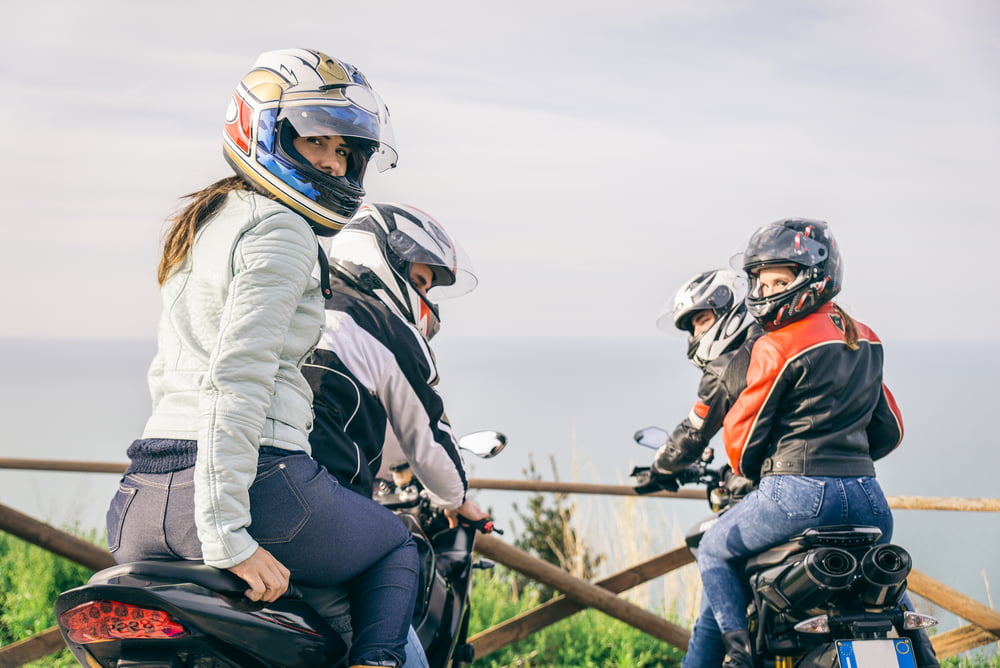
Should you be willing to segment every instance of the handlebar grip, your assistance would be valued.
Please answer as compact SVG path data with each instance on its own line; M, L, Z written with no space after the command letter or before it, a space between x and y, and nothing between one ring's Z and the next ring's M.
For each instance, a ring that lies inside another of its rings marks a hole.
M485 534L496 533L501 535L505 532L495 526L493 521L489 518L473 521L460 516L460 522L463 526L467 526L475 529Z

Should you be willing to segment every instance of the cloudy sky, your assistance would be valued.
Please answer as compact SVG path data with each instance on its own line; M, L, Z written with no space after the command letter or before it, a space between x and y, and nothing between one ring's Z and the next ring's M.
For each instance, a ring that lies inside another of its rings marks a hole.
M0 58L4 158L0 163L3 197L0 336L9 337L152 337L159 306L154 274L163 222L182 196L228 173L219 143L224 109L234 86L262 50L300 46L315 48L356 64L366 74L390 106L401 156L398 169L368 178L369 198L409 202L435 215L463 243L478 270L480 289L443 307L445 327L453 337L656 337L655 316L679 283L696 272L727 263L757 226L788 215L828 219L847 257L844 305L888 339L998 339L994 264L1000 233L1000 6L991 0L926 1L760 2L674 0L457 2L335 1L137 3L123 0L57 0L8 6Z

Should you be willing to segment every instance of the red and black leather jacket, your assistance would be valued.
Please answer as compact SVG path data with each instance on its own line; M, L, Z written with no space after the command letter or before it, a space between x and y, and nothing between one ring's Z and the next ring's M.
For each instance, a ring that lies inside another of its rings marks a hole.
M903 435L901 415L894 398L883 382L883 349L877 335L865 325L857 322L859 350L846 348L843 322L831 304L825 304L809 316L759 338L753 347L747 377L747 385L724 420L723 438L733 472L755 480L767 475L793 475L847 477L874 476L874 462L898 447Z

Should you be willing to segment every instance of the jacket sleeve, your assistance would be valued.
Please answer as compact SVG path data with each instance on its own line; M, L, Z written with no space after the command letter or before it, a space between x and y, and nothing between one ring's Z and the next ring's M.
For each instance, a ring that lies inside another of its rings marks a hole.
M734 473L755 480L759 478L760 468L770 446L770 433L776 421L776 407L780 397L781 374L785 361L781 352L768 336L757 339L753 347L746 378L747 384L724 419L723 438L728 458Z
M436 389L438 378L434 359L425 341L417 331L407 326L397 337L399 345L394 347L395 358L400 372L385 375L377 388L394 433L407 460L435 504L444 508L457 508L465 502L468 484L456 439L446 415L442 399Z
M337 316L336 332L332 332L330 326L321 346L334 351L343 363L376 398L384 410L386 419L413 471L425 486L435 504L445 508L456 508L464 503L467 487L464 468L453 433L446 417L442 400L435 388L437 373L432 354L422 336L398 316L388 313L377 316L359 310L354 314L363 321L364 325L345 313Z
M900 411L894 397L887 387L883 384L879 400L871 420L866 429L869 443L869 448L872 459L877 460L887 455L899 446L903 437L903 425Z
M665 474L676 473L697 461L712 438L719 430L733 400L715 369L711 367L706 369L699 385L698 398L687 417L676 427L665 444L658 449L651 468L654 472Z
M199 398L200 418L197 461L195 469L195 520L206 564L226 569L248 559L258 547L246 529L251 524L249 489L255 478L259 443L275 385L281 350L293 317L305 293L316 284L310 273L316 260L316 238L304 220L290 213L278 213L265 218L243 234L234 245L232 260L233 274L218 325L218 335L210 355Z

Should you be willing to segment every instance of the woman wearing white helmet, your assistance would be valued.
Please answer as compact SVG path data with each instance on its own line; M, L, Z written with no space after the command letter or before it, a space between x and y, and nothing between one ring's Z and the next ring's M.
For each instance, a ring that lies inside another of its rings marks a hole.
M323 292L329 293L325 259L315 235L333 235L359 208L369 159L394 167L395 153L388 114L363 75L355 67L314 50L292 49L264 53L240 83L226 112L224 156L237 173L193 194L167 233L158 273L164 302L156 354L148 376L154 406L141 438L128 449L132 461L108 512L109 545L118 562L146 559L189 559L230 570L247 582L250 600L274 601L285 592L290 578L314 588L350 582L355 635L350 659L353 665L401 666L404 642L415 595L417 555L408 531L383 507L342 487L309 456L308 434L312 423L311 392L299 366L318 339L323 324ZM324 268L319 281L313 277L317 259ZM385 531L371 532L373 522L386 524Z

